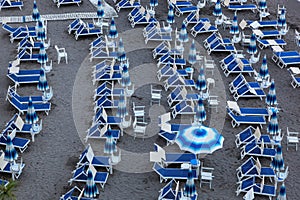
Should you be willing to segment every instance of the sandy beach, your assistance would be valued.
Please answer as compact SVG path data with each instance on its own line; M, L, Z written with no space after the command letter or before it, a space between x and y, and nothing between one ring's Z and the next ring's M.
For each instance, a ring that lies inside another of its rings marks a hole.
M83 188L84 184L73 183L70 187L68 182L76 165L79 156L87 144L83 140L86 128L91 125L93 114L93 100L91 91L97 87L92 85L91 66L101 60L89 61L89 43L97 37L84 37L76 41L73 35L67 34L67 27L73 20L48 21L47 37L51 39L51 45L47 52L49 58L53 60L53 70L47 74L48 83L53 87L54 95L51 101L52 108L48 116L43 113L39 113L39 117L43 120L43 131L35 137L35 142L31 142L28 148L21 156L26 165L21 175L17 181L16 193L17 199L27 199L48 200L57 199L75 185ZM133 101L140 105L146 105L146 120L150 124L149 135L144 141L140 139L133 140L132 129L126 129L123 136L118 143L118 147L127 152L141 156L147 156L149 151L153 151L153 142L163 146L165 142L157 134L159 129L155 124L156 115L170 110L166 101L163 97L161 105L150 106L150 84L162 85L157 79L151 79L157 72L156 61L153 60L151 50L160 43L151 41L145 45L141 31L144 26L137 25L136 29L132 29L127 19L130 9L120 11L115 19L118 32L123 39L126 52L130 62L129 70L132 82L137 86L134 94L129 101L130 106ZM247 127L243 125L236 128L232 128L229 117L224 114L225 106L217 113L207 110L208 119L204 124L218 127L225 139L223 148L202 159L205 166L214 167L213 189L209 189L206 184L203 188L199 188L199 181L196 182L198 199L224 200L231 199L242 199L242 194L236 197L237 180L235 170L245 161L240 159L240 150L235 147L235 135ZM139 166L137 161L127 160L126 152L122 158L125 162L114 167L114 173L110 175L104 189L100 191L99 199L117 200L122 199L157 199L159 189L163 187L166 183L159 183L159 176L151 170L152 163ZM280 69L271 59L272 53L271 49L263 49L261 55L267 54L270 77L275 79L278 106L281 110L278 115L279 126L286 135L286 126L295 131L300 131L299 106L299 88L295 89L290 85L291 77L286 69ZM17 53L16 48L17 42L10 43L8 33L0 29L1 56L0 63L0 122L1 128L17 111L5 100L7 89L13 83L6 77L8 62L14 60ZM287 11L287 22L290 29L284 39L287 43L285 50L299 50L294 41L294 29L300 30L299 16L298 11L300 4L295 0L279 1L267 1L272 20L276 18L277 3L285 4ZM299 153L292 148L286 152L286 136L282 142L285 165L289 167L289 175L285 182L288 199L298 199L298 192L300 176L297 170L300 165L298 157ZM80 12L95 12L96 8L87 0L83 0L81 6L63 6L59 8L51 1L37 1L38 7L41 14L46 14ZM227 100L234 100L228 89L228 84L234 79L235 75L225 77L221 69L216 68L214 78L219 82L211 92L216 95L224 96L220 105L225 105ZM33 0L25 2L22 11L16 9L0 11L0 16L9 16L32 15ZM258 99L241 99L237 102L240 106L257 107L265 107L265 102ZM155 10L158 21L165 21L167 17L167 1L163 0ZM66 48L69 56L67 64L63 61L58 65L56 52L54 45ZM41 95L34 84L27 86L22 85L18 88L18 92L23 95ZM258 16L247 11L240 11L238 15L238 20L247 19L258 20ZM212 14L213 6L209 6L199 12L201 17L207 17L213 22L215 18ZM208 55L201 46L203 41L209 34L196 36L197 46L203 55ZM22 62L21 67L25 69L39 69L40 65L35 62ZM102 152L99 140L88 139L99 156ZM210 56L217 63L228 54L224 53L214 53ZM176 22L172 26L180 29L182 21L187 15L175 18ZM218 27L223 38L230 37L229 30ZM224 15L233 18L233 12L223 8ZM262 165L269 165L271 159L261 159ZM252 66L258 71L262 60ZM149 0L142 0L141 4L149 7ZM30 139L30 134L18 134L18 136ZM9 179L10 175L1 173L0 178ZM247 50L238 43L235 48ZM183 117L175 120L184 121L191 120ZM266 133L267 125L262 128L262 133ZM147 73L139 73L147 66ZM255 199L268 199L258 195ZM106 2L113 6L114 2L110 0ZM190 43L194 36L189 35ZM131 166L129 162L137 162ZM199 75L195 72L194 79ZM135 171L134 165L140 170ZM21 24L11 24L16 27ZM164 97L171 91L164 93Z

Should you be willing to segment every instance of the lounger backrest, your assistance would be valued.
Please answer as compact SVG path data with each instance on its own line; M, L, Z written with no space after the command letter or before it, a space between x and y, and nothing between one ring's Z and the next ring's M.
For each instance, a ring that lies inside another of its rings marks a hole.
M0 157L0 167L1 171L3 171L7 165L8 163L8 162L4 160L4 153L2 153Z
M145 9L143 6L141 7L140 7L139 11L141 15L144 15L146 10Z
M17 130L22 130L23 126L24 126L24 122L20 116L19 115L14 123L14 125L19 129Z
M100 133L100 137L103 137L104 135L107 131L107 126L109 125L105 124L104 127L101 128Z
M79 200L81 199L84 193L84 189L82 189L78 197Z
M16 135L16 129L13 129L9 135L12 141L15 137Z
M171 124L167 123L162 123L161 126L161 130L168 132L172 132L171 128Z
M204 28L207 32L211 26L212 25L208 22L203 22L204 24Z
M237 103L238 102L232 101L227 101L227 104L229 108L240 114L241 114L240 108L239 107Z
M107 114L104 108L102 106L102 116L105 121L106 123L107 121Z
M169 112L167 113L166 113L162 115L161 114L159 118L160 120L160 124L162 124L170 121L171 119L171 113Z
M247 83L243 84L241 87L240 86L237 90L238 95L242 95L249 91L249 87Z
M89 163L91 163L94 157L94 153L91 147L90 146L86 154L86 157Z
M257 127L254 133L254 137L255 136L257 140L259 140L261 136L261 133L259 127Z
M256 168L257 170L259 175L261 172L261 164L258 158L257 159L256 163L255 166L256 164Z
M148 21L149 23L149 21L151 17L149 13L147 11L145 18L147 23ZM158 24L159 24L159 23L158 22Z
M89 164L89 168L86 170L91 170L91 171L93 175L94 178L95 176L97 172L97 171L93 165L91 164Z

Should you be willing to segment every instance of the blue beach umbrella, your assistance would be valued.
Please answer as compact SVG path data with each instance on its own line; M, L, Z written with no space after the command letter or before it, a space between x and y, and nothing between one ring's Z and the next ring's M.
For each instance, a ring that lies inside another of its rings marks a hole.
M221 7L220 0L217 0L217 1L214 8L213 13L213 15L218 17L221 16L222 16L222 11Z
M250 43L247 49L247 52L252 55L256 54L257 52L256 41L256 37L254 33L253 32L250 39Z
M230 28L230 34L234 34L234 35L239 33L238 23L237 16L237 12L235 12L234 15L231 27Z
M84 189L84 197L88 197L91 198L96 197L99 193L99 191L95 183L93 174L91 170L89 168L88 170L87 179L85 188Z
M277 171L284 170L284 162L282 153L282 149L280 145L278 145L277 149L276 147L276 152L275 156L272 160L270 165L273 169Z
M269 106L276 106L277 104L277 99L276 95L275 84L274 79L272 79L270 89L269 87L269 91L266 98L266 104Z
M275 135L279 132L278 121L276 111L273 110L272 113L271 118L268 125L267 130L267 132L271 135Z
M39 120L34 108L31 97L29 97L28 107L26 115L25 122L29 124L34 124Z
M283 183L280 188L279 194L276 200L286 200L286 188L284 183Z
M119 39L118 50L118 55L117 60L121 62L126 61L127 59L126 54L122 40L122 38Z
M193 173L191 168L190 167L188 174L187 180L184 186L183 196L188 197L194 197L196 193L196 189L193 177Z
M197 124L199 121L202 125L202 121L203 123L206 119L206 112L204 107L203 102L201 98L199 98L197 105L195 107L195 118L197 121L196 120Z
M41 91L45 91L49 89L49 86L47 81L46 78L45 72L43 68L40 69L40 74L39 81L37 87L37 89Z
M259 76L263 81L264 82L267 78L269 75L267 63L267 60L266 53L263 58L262 64L260 68L259 75Z
M158 6L158 0L150 0L150 7L152 8Z
M131 85L131 82L128 70L128 66L127 63L124 63L122 67L122 71L121 84L123 87L127 87Z
M48 60L48 57L45 49L44 44L45 43L41 42L40 47L38 58L38 62L41 63L42 67Z
M4 154L4 160L9 162L11 163L15 161L17 159L18 155L17 151L15 149L10 136L8 134L6 137L6 146Z
M37 5L35 0L34 0L33 4L33 8L32 19L33 21L37 21L40 20L40 13L39 13Z
M203 65L200 69L200 72L198 78L196 82L196 86L197 90L201 91L200 92L200 96L202 96L202 92L207 88L205 76L205 71L204 73Z
M175 140L181 150L186 151L188 151L194 154L209 154L223 147L223 144L224 138L221 134L220 135L216 129L207 127L205 126L192 126L190 127L179 131Z
M188 58L188 62L192 65L196 63L196 51L195 42L193 38L192 42L189 52Z
M262 10L266 9L267 7L267 5L266 0L259 0L258 5L259 9Z
M109 154L114 154L112 153L117 152L116 143L116 142L112 136L112 135L111 131L108 131L106 135L105 147L104 148L104 153Z
M278 26L282 27L285 26L286 26L286 22L285 9L283 9L282 8L281 13L278 20Z
M175 22L174 13L174 7L171 5L169 5L168 14L167 19L167 23L168 21L169 25Z
M114 18L112 18L110 25L110 29L108 35L109 38L114 39L118 37L118 34L115 23Z
M123 118L128 114L126 104L125 96L123 91L121 91L120 97L118 102L118 106L116 116L119 117Z
M182 26L179 34L179 38L177 39L182 43L180 44L187 42L188 42L189 39L188 36L185 23L183 21Z
M44 41L46 38L45 28L42 21L40 20L38 20L37 33L37 40Z

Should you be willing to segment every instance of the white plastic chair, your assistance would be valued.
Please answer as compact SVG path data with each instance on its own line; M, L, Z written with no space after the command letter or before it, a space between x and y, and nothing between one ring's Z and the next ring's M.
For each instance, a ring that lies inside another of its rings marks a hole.
M201 166L200 181L200 189L202 185L202 183L208 183L211 190L212 185L212 181L214 176L213 177L213 172L214 168L210 168Z
M143 122L138 122L136 117L134 118L133 127L134 135L134 139L138 136L136 135L141 135L144 141L145 132L146 134L147 123Z
M288 126L287 129L287 151L289 146L294 146L296 148L296 152L298 148L299 138L298 139L299 132L293 132L289 131Z
M145 106L136 106L134 102L133 103L133 111L135 119L137 119L138 122L144 122L145 120Z
M217 109L220 101L218 100L218 96L209 96L208 101L208 107L212 109L215 108L216 112L218 112Z
M212 74L213 77L214 73L215 64L214 60L208 60L205 55L203 59L204 60L204 64L205 68L206 71L210 71Z
M162 95L161 94L162 90L160 89L155 89L154 90L153 85L151 85L151 100L150 105L154 105L152 104L157 103L159 106L160 104L161 99Z
M63 58L64 57L67 64L68 64L68 58L67 53L65 49L66 48L60 48L56 45L55 44L55 48L57 52L58 56L58 65L60 62L61 58Z

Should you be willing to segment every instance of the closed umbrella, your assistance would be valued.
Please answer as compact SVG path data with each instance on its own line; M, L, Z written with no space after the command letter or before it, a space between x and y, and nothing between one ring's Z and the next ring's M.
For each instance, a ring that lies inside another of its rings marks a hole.
M196 123L199 123L199 121L201 125L206 119L206 114L205 109L203 103L203 101L200 97L197 104L195 107L195 115Z
M104 11L102 3L102 0L98 0L97 7L97 13L98 21L98 25L100 25L105 14Z
M121 91L120 97L118 102L118 106L116 115L117 117L121 117L122 119L128 114L126 104L125 95L123 91Z
M46 38L46 34L44 25L42 21L40 20L38 20L38 25L36 29L37 33L37 40L44 41Z
M127 87L131 85L131 82L128 70L128 65L127 63L123 63L122 70L121 84L122 86L127 88Z
M127 59L126 54L122 40L122 38L119 39L118 50L118 56L117 60L121 62L126 61Z
M222 16L222 12L220 0L217 0L217 1L214 8L213 13L214 16L218 17Z
M188 174L187 180L184 186L183 196L186 197L194 197L196 194L196 189L194 181L192 169L190 167Z
M173 5L170 4L169 7L168 12L167 21L169 24L169 26L173 23L175 22L174 13L174 9Z
M282 9L278 20L278 26L282 27L285 26L286 26L286 22L285 9Z
M258 4L258 8L261 10L265 10L267 7L267 5L266 0L259 0Z
M262 79L263 85L266 85L266 80L269 75L267 63L267 60L266 53L263 58L262 64L260 68L259 75L260 78Z
M178 41L179 40L181 43L181 47L183 44L184 43L188 42L189 39L188 36L185 23L183 21L182 25L179 35Z
M272 159L271 164L270 164L273 169L277 171L284 170L284 162L282 153L282 149L280 145L278 145L276 149L276 153L274 158Z
M43 68L40 69L40 74L39 81L37 87L37 89L41 91L45 91L49 89L49 86L47 81L46 78L45 72Z
M250 39L250 43L247 49L247 51L250 55L251 54L250 62L253 61L253 63L255 59L254 56L257 52L256 41L256 37L254 33L253 32Z
M268 125L267 130L268 133L272 135L276 135L279 131L278 125L278 121L276 111L272 110L272 113L271 118Z
M158 6L158 0L150 0L150 6L153 10L154 8L154 7Z
M95 183L93 174L91 170L89 168L88 170L87 179L85 188L84 189L84 197L92 198L97 196L99 193L99 191Z
M29 97L28 107L26 115L25 122L29 124L34 124L39 120L34 108L31 97Z
M272 79L270 89L269 87L269 91L266 98L266 104L269 106L277 106L277 100L276 95L275 84L274 79Z
M16 150L17 149L15 149L10 136L8 134L6 137L6 146L4 154L4 160L8 162L12 163L18 158L18 154Z
M35 0L34 0L33 4L33 8L32 19L34 21L36 21L40 20L41 16L40 18L40 13L39 13L37 5Z
M203 91L207 88L205 76L205 71L204 73L203 65L200 70L200 72L198 78L196 82L196 86L197 90L201 91L200 92L200 97L202 98Z
M192 42L189 52L188 58L188 62L192 65L196 63L196 51L195 42L193 38Z
M117 31L114 19L113 17L110 24L110 29L108 35L109 38L114 39L118 37L118 31Z
M233 19L232 24L230 28L230 34L231 34L235 35L233 37L233 42L237 42L236 35L239 34L238 22L237 17L237 12L235 12Z
M112 154L111 155L115 152L117 152L116 143L116 142L113 137L112 134L112 132L111 131L107 131L105 145L104 149L104 153L108 154Z
M38 58L38 62L41 63L41 66L44 66L48 60L48 57L46 52L45 47L43 42L41 42L40 47Z
M286 200L287 199L286 196L286 188L284 183L283 183L280 188L279 194L276 200Z

